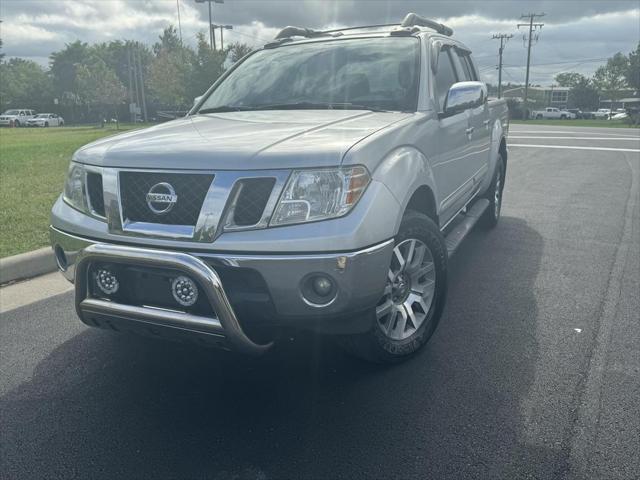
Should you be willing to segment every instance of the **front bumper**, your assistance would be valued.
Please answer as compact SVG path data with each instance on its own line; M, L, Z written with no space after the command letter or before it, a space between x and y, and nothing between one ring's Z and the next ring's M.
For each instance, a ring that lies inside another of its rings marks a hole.
M309 328L330 333L354 333L368 327L363 320L372 310L382 293L393 248L393 239L356 252L282 255L233 254L197 251L182 252L135 246L110 244L73 235L51 227L50 235L60 268L65 277L76 284L76 302L78 314L84 322L94 326L104 326L105 322L145 324L171 332L181 333L188 332L203 337L219 339L221 344L246 353L261 353L270 344L253 342L245 333L247 326L256 322L268 328L286 327ZM173 311L141 306L124 305L88 297L88 268L91 263L104 261L175 269L195 279L202 288L217 318L206 318ZM302 293L301 285L310 274L321 274L329 277L335 284L336 295L331 301L322 306L309 302Z

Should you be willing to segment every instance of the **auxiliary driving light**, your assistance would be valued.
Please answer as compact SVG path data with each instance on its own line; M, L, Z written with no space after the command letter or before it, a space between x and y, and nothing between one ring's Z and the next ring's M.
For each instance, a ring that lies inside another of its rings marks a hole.
M119 288L119 282L116 277L114 273L109 270L105 268L101 268L96 271L96 283L100 290L105 294L110 295L116 293Z
M172 290L173 296L178 303L187 307L194 305L198 298L198 288L194 281L185 276L179 276L174 279L172 283Z

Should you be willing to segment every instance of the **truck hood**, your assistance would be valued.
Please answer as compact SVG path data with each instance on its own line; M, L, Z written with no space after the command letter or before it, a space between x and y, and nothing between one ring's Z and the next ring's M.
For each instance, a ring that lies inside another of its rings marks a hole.
M254 111L196 115L172 121L167 123L98 140L79 149L74 156L74 161L106 167L164 169L205 169L220 170L267 169L332 166L340 164L345 153L355 144L375 132L412 115L408 113L343 110L307 110L281 111Z

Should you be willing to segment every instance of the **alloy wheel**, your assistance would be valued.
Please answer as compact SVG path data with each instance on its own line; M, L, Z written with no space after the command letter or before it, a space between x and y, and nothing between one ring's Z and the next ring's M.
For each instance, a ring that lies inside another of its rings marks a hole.
M403 340L409 337L419 329L427 317L434 299L436 282L435 269L432 253L424 242L418 239L409 238L395 246L383 295L376 308L377 321L384 334L394 340Z

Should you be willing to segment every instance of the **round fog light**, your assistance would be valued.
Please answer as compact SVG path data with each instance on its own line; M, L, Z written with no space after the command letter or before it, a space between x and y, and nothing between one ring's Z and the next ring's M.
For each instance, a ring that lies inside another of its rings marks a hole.
M322 276L317 276L313 278L312 287L315 293L320 296L324 297L330 294L333 289L333 285L331 281L327 278Z
M174 279L172 283L172 291L174 299L180 304L188 307L194 305L198 298L198 288L194 281L185 276L179 276Z
M117 292L119 288L119 283L115 275L109 270L105 268L101 268L96 271L96 283L100 290L104 293L110 295Z

